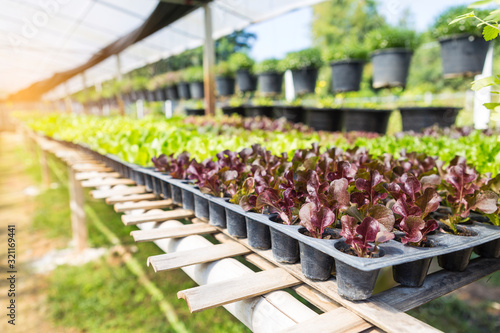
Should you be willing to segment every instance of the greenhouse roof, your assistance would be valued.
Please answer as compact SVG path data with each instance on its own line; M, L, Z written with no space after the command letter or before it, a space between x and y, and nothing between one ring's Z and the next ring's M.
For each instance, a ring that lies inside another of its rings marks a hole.
M0 15L0 30L2 34L0 53L0 74L3 79L0 83L0 95L12 94L22 89L23 93L16 96L23 99L37 98L66 81L70 92L81 90L84 84L82 78L76 75L84 71L87 83L91 85L116 76L117 72L116 58L110 56L119 53L122 72L126 72L188 49L202 45L204 36L203 8L198 8L209 0L62 0L0 0L2 11ZM323 0L211 0L214 38L218 38L244 28L251 24L271 18L303 6L315 4Z

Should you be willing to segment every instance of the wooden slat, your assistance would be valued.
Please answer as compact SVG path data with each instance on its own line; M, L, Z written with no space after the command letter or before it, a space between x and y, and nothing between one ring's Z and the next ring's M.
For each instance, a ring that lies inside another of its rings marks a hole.
M364 321L359 322L359 317L354 314L345 308L339 306L339 308L322 314L317 317L304 321L297 325L281 331L283 333L297 333L310 332L333 333L345 332L349 331L360 332L372 326Z
M124 178L107 178L109 179L104 179L90 180L82 181L82 186L87 188L94 187L106 186L125 185L132 185L136 183L133 180Z
M75 171L80 172L88 172L92 171L101 172L111 172L115 171L111 168L103 164L83 163L76 163L78 164L73 164L72 167Z
M140 223L149 222L161 222L169 220L181 219L193 217L194 215L193 211L184 209L175 209L177 210L165 211L163 213L149 214L143 214L138 216L128 215L122 215L122 221L126 226Z
M156 229L146 230L136 230L131 232L131 236L133 237L136 242L141 242L152 241L160 239L171 238L179 238L186 237L192 235L208 234L218 232L218 229L212 226L205 224L188 224L173 228Z
M170 199L163 200L147 201L128 203L118 203L114 205L114 210L117 212L123 212L138 209L143 209L147 210L154 209L168 208L173 205L173 201Z
M202 248L186 251L177 252L161 255L153 256L148 258L148 266L150 263L156 272L161 271L166 271L192 265L215 261L221 259L246 254L252 251L240 244L236 243L228 243L226 244L220 244Z
M283 270L279 268L273 269L251 274L246 274L240 277L221 282L209 284L177 292L177 297L185 299L191 312L197 312L226 304L261 295L277 290L293 286L302 282Z
M405 332L441 332L427 324L420 321L415 318L404 313L387 304L372 298L366 301L359 301L355 302L347 300L338 295L336 281L332 278L326 281L313 281L308 279L302 274L300 264L280 264L273 259L271 250L262 251L254 249L255 252L277 266L283 268L288 272L306 283L320 292L327 295L338 303L345 307L372 324L388 332L396 332L400 333ZM246 238L238 241L246 246L249 246Z
M124 188L117 189L103 190L95 190L91 191L91 195L96 199L103 199L105 198L118 196L134 194L142 194L146 192L146 188L142 185L137 185L139 186L132 186Z
M77 173L75 177L78 181L85 180L95 178L117 178L122 176L117 172L83 172L81 173Z
M106 198L106 203L111 205L112 204L122 203L127 202L134 202L146 200L152 200L157 198L156 194L150 193L147 193L143 194L121 195Z

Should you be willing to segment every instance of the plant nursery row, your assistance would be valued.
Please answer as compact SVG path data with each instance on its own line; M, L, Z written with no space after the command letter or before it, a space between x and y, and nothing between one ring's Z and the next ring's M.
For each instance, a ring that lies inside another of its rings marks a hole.
M77 144L120 172L159 195L170 198L176 203L194 211L196 216L227 230L235 238L248 238L249 245L257 249L272 249L275 260L284 264L301 263L303 275L312 280L327 280L335 272L339 294L349 299L360 300L369 298L381 267L392 267L395 280L404 286L418 287L423 284L432 258L436 257L440 266L448 271L464 271L467 267L472 251L484 257L500 258L499 188L500 143L497 135L462 129L444 131L428 130L429 136L401 134L395 137L379 136L349 140L342 133L300 132L291 125L283 132L267 129L248 129L238 124L237 117L224 117L200 127L200 119L146 120L137 121L125 118L72 117L59 115L28 120L32 129L53 138ZM143 156L140 161L124 157ZM149 167L145 157L150 158L154 167Z

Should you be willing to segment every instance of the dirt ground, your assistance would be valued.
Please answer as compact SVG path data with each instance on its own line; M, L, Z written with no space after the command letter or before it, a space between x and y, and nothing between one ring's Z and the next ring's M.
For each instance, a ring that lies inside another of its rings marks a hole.
M66 244L44 237L44 233L33 231L30 227L34 210L34 202L33 197L26 189L36 190L34 180L26 174L25 165L19 163L19 159L16 155L18 147L23 139L17 134L1 132L0 137L0 245L2 249L0 256L1 277L0 284L0 299L1 309L0 332L79 332L75 330L70 330L55 327L48 317L45 291L47 287L46 277L42 274L35 274L29 270L29 262L42 256L51 250L66 246ZM6 308L10 299L7 294L9 287L7 271L7 225L15 224L16 232L15 236L16 246L16 287L15 298L16 310L15 327L7 323Z

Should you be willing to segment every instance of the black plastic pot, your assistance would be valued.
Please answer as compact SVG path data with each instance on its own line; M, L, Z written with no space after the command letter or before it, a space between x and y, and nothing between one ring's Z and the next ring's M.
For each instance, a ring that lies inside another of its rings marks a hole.
M310 93L314 93L316 85L318 74L318 69L310 67L296 70L292 70L293 83L295 92L298 95Z
M474 252L481 256L481 257L490 258L500 258L500 239L495 239L497 240L494 240L474 248Z
M244 111L245 117L256 117L261 116L268 117L272 117L272 115L274 107L272 106L253 106L249 105L251 106L246 106L244 107Z
M277 119L282 117L286 118L287 121L295 123L304 123L305 121L305 113L302 107L300 106L274 106L273 113L273 118Z
M343 128L346 132L353 131L358 131L375 132L380 133L384 135L387 130L388 121L392 111L388 110L357 109L342 109L343 113L344 121Z
M161 88L155 90L154 95L155 93L155 100L158 101L164 101L166 98L165 89Z
M247 238L247 231L246 227L245 216L237 212L233 211L229 209L226 209L226 220L227 230L230 235L237 238Z
M243 106L239 106L235 107L225 106L226 107L222 107L223 114L228 116L234 114L234 113L240 115L240 116L244 116L245 112L245 107Z
M167 199L172 197L171 187L170 183L166 182L167 181L162 181L162 193L164 198Z
M262 73L258 74L258 88L260 93L269 94L279 94L282 92L283 74L274 72L270 72L266 73Z
M306 124L312 128L317 131L329 131L334 132L342 130L343 120L343 111L340 109L322 108L318 108L308 107L304 109L306 115L305 120Z
M147 192L152 192L153 190L153 179L151 175L146 173L144 175L145 183L145 185L144 183Z
M186 109L186 114L189 116L204 116L205 114L205 109Z
M209 200L203 196L195 193L194 198L194 209L195 215L197 218L209 220Z
M371 57L373 65L373 87L376 88L399 87L405 87L413 52L411 50L398 48L378 50L372 53Z
M216 84L217 94L220 96L226 96L233 95L235 91L235 79L231 77L216 77Z
M204 98L204 85L203 81L199 82L193 82L189 83L190 91L191 98L196 99L200 99Z
M145 177L143 173L138 170L135 170L133 173L133 180L139 185L145 185Z
M183 193L182 188L174 184L171 184L171 188L172 200L174 204L181 205L183 204Z
M299 241L300 258L301 264L301 268L303 275L309 279L323 281L329 279L331 276L333 268L335 263L334 258L310 246L303 242Z
M147 90L145 96L146 94L146 100L149 102L154 102L155 100L155 95L154 91L151 91Z
M190 87L189 83L185 82L179 82L177 86L178 86L178 94L181 99L187 100L191 98Z
M466 35L456 35L440 39L439 41L441 45L441 53L443 68L443 74L444 78L452 78L462 76L473 76L482 72L489 44L481 37Z
M159 178L157 177L153 177L153 191L156 195L160 195L162 192L162 183L163 181Z
M209 201L209 215L210 217L209 224L222 228L226 228L226 218L225 207L215 202L211 201Z
M240 92L249 92L254 91L256 90L257 80L256 76L250 73L248 70L241 69L236 72L236 83Z
M178 87L177 85L173 85L165 88L166 95L166 99L171 100L179 100Z
M252 218L246 217L246 222L248 242L251 247L262 250L266 250L271 248L271 243L270 230L269 226L254 220Z
M345 60L330 63L332 76L331 80L332 92L340 92L359 91L365 61L361 60L356 60L349 59Z
M338 294L346 299L355 301L368 299L372 294L380 269L369 271L362 271L346 264L339 260L335 260Z
M194 211L195 209L194 197L194 193L188 190L184 189L182 189L182 206L185 210L186 209Z
M270 232L272 247L272 251L274 259L278 262L291 264L295 263L299 260L300 256L299 251L299 245L297 240L273 228L270 228Z
M403 131L418 131L436 124L441 127L450 127L454 124L460 108L448 107L408 107L399 109L402 117Z
M452 271L456 271L460 272L465 270L469 264L470 258L473 248L468 248L470 249L466 249L439 256L438 259L439 266L446 270Z
M393 266L393 277L395 281L406 287L421 287L423 284L425 279L432 260L432 258L423 259L402 264Z

